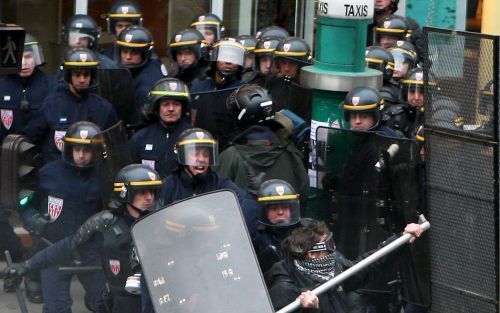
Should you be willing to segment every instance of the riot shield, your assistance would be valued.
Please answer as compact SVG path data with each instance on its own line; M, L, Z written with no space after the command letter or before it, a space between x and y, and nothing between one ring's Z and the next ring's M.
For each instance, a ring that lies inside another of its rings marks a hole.
M235 194L224 190L195 197L179 202L148 215L133 225L131 231L152 300L155 312L182 313L256 313L274 312L268 295Z
M238 128L237 127L237 118L231 110L227 109L226 104L227 97L238 88L229 88L227 89L217 90L208 92L194 93L190 95L192 99L191 103L194 113L195 126L209 131L218 141L220 152L227 145Z
M97 166L101 180L103 205L107 208L108 201L113 191L113 182L118 171L125 166L132 163L132 159L128 145L127 133L124 124L120 120L117 124L103 131L92 139L92 143L102 148L93 150L98 154L93 157L100 158Z
M277 77L266 81L266 87L269 91L273 99L274 108L276 112L285 109L291 110L293 112L309 123L311 121L312 107L312 95L313 97L312 89L308 88L297 83L290 79L286 79L281 77Z
M135 125L141 123L141 117L134 104L134 85L132 76L129 70L124 68L118 69L98 69L98 77L99 83L96 92L98 94L109 101L113 106L119 118L124 121L125 125Z

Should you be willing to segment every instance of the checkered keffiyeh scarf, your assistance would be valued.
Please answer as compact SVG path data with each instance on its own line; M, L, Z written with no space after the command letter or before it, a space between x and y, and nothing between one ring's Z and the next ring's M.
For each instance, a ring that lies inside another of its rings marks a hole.
M294 264L298 270L300 272L314 280L314 281L322 283L331 280L335 275L335 267L336 261L333 253L328 255L320 258L308 260L294 260Z

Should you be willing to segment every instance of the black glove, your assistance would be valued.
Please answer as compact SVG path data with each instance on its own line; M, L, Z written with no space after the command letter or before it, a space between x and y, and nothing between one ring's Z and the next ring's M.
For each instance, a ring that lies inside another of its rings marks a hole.
M37 213L32 217L31 222L32 230L34 234L39 236L43 234L45 230L45 229L50 222L50 217L48 213Z
M31 267L29 262L28 260L22 263L17 263L13 264L9 267L6 270L5 280L7 281L8 280L10 285L11 284L17 286L22 282L22 278L27 274Z

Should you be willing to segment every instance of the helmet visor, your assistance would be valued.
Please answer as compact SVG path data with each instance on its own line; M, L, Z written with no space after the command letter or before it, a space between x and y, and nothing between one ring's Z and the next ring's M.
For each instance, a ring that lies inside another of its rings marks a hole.
M68 138L66 137L62 140L64 141L63 156L63 160L72 165L78 167L86 168L87 167L93 167L102 162L103 158L103 152L102 145L93 139L86 139Z
M25 63L25 62L29 63L33 61L35 66L43 65L45 62L43 51L41 46L39 46L37 42L26 42L24 46L23 61L23 68Z
M215 45L214 49L212 53L212 61L217 61L235 64L242 67L244 66L244 62L245 52L238 44L238 46L227 43L228 44Z
M298 197L298 195L282 195L284 196L279 196L261 197L257 200L263 205L262 215L260 221L262 223L269 226L280 227L284 227L296 224L300 218L300 207ZM279 198L283 198L292 197L293 199L274 200L265 198Z
M78 47L91 48L96 39L95 37L87 33L84 33L77 29L71 29L68 34L67 41L68 45L71 47Z
M184 141L179 142L178 147L178 160L180 164L188 166L212 166L216 165L217 158L218 154L218 147L217 143L214 139L210 139L188 139Z

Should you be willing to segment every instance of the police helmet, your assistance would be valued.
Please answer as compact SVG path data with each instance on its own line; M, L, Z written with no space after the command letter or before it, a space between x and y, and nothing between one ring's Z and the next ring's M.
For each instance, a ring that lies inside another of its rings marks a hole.
M45 64L46 63L44 57L43 51L41 46L36 38L32 35L28 33L27 32L25 36L24 47L24 53L29 52L31 52L32 56L33 57L35 66L40 66Z
M182 104L182 115L186 117L189 116L189 111L190 97L189 88L182 80L175 78L166 77L161 79L156 82L149 92L148 97L148 102L151 107L151 113L158 114L159 110L160 100L165 99L179 100Z
M251 35L240 35L242 36L238 36L236 39L237 42L244 46L247 53L252 53L254 52L257 41L255 37Z
M73 48L77 47L81 47L88 48L94 51L96 51L99 44L99 40L101 33L101 29L96 22L91 16L82 14L75 14L69 18L63 28L63 36L64 40L68 46ZM88 45L85 44L88 40Z
M406 102L408 102L408 93L419 93L424 94L424 73L422 68L415 68L403 79L402 84L402 99ZM427 73L427 89L431 94L435 91L439 89L438 83L435 77L432 73Z
M116 49L118 54L117 58L119 66L129 68L137 68L141 67L146 64L149 60L152 54L154 42L151 33L146 28L141 26L134 25L129 27L122 31L115 42L117 49ZM120 54L123 49L131 49L140 52L141 56L141 62L138 64L124 64Z
M398 47L391 47L387 49L392 55L394 59L394 69L393 78L404 78L410 71L416 67L417 55L413 51Z
M218 61L236 64L241 67L244 67L245 47L234 40L221 40L214 44L211 56L211 61Z
M379 21L375 28L377 40L377 42L380 42L380 36L385 35L389 35L393 36L399 40L405 40L409 29L409 26L407 22L403 17L395 15L391 15L383 18Z
M97 76L97 72L99 61L96 56L94 52L86 48L76 48L66 52L62 66L64 79L68 84L72 84L71 73L72 70L79 70L86 69L90 70L91 80L89 88L97 86L98 81Z
M261 57L266 56L274 57L274 52L280 41L281 40L277 37L262 36L256 43L255 50L254 48L254 53L256 57L255 62L256 69L260 70L260 61Z
M183 131L180 135L174 151L177 155L179 164L186 166L197 166L194 156L196 155L196 150L201 148L205 149L209 157L209 161L208 165L211 166L216 165L218 156L218 145L217 141L208 131L198 128L194 128Z
M300 211L299 196L288 182L280 179L273 179L263 182L261 185L258 192L258 201L262 206L262 213L260 218L260 222L268 226L277 227L284 227L294 225L298 223L300 219ZM287 215L286 211L282 216L275 217L270 216L269 212L272 210L287 210L287 207L289 211Z
M177 54L180 50L188 49L194 52L196 56L196 60L198 60L202 57L206 44L206 42L202 34L195 29L189 28L180 31L173 36L168 46L169 48L170 54L173 59L176 60Z
M278 26L272 25L273 26L268 26L261 29L256 32L255 38L258 40L264 37L274 37L279 39L280 40L290 37L290 34L283 28Z
M362 86L355 88L348 93L342 105L344 112L344 120L349 123L351 113L359 112L372 114L375 120L374 125L366 130L371 130L376 128L380 124L381 114L381 110L383 109L384 101L380 93L376 89L369 87Z
M222 24L222 20L216 15L212 13L202 13L204 14L197 15L192 21L190 25L191 28L194 28L204 35L204 37L207 38L206 32L209 31L214 34L214 38L212 42L207 41L208 45L218 41L224 36L224 27Z
M283 59L287 59L291 60L300 65L308 65L312 64L312 60L311 49L308 43L304 40L300 38L296 37L289 37L280 41L276 48L274 52L274 56L276 60Z
M132 1L118 1L111 7L106 19L107 22L108 32L117 35L115 27L117 22L122 21L126 21L132 23L132 25L142 25L143 20L142 13L140 9L138 4Z
M102 151L103 153L102 140L97 138L101 130L96 124L86 121L81 121L73 124L68 128L63 138L63 142L64 144L62 157L64 161L71 165L78 167L92 167L98 164L102 161ZM86 151L91 153L92 157L90 160L80 161L75 160L74 151L73 150L78 147L86 148Z
M238 124L244 127L272 120L274 116L273 102L270 94L268 90L256 84L250 84L242 86L237 89L226 99L226 107L237 115Z
M365 58L366 66L370 68L378 70L382 72L384 81L388 81L392 78L394 69L394 59L391 53L387 49L377 46L370 46L366 48Z
M384 110L384 115L383 119L384 125L396 131L399 131L403 133L406 133L408 129L408 122L406 106L402 104L394 104L387 106Z
M161 180L160 176L154 169L142 164L132 164L124 167L118 172L114 181L114 186L113 199L121 203L132 203L137 192L143 190L150 190L155 194L154 202L157 203L159 199L158 195L161 189L163 181Z

